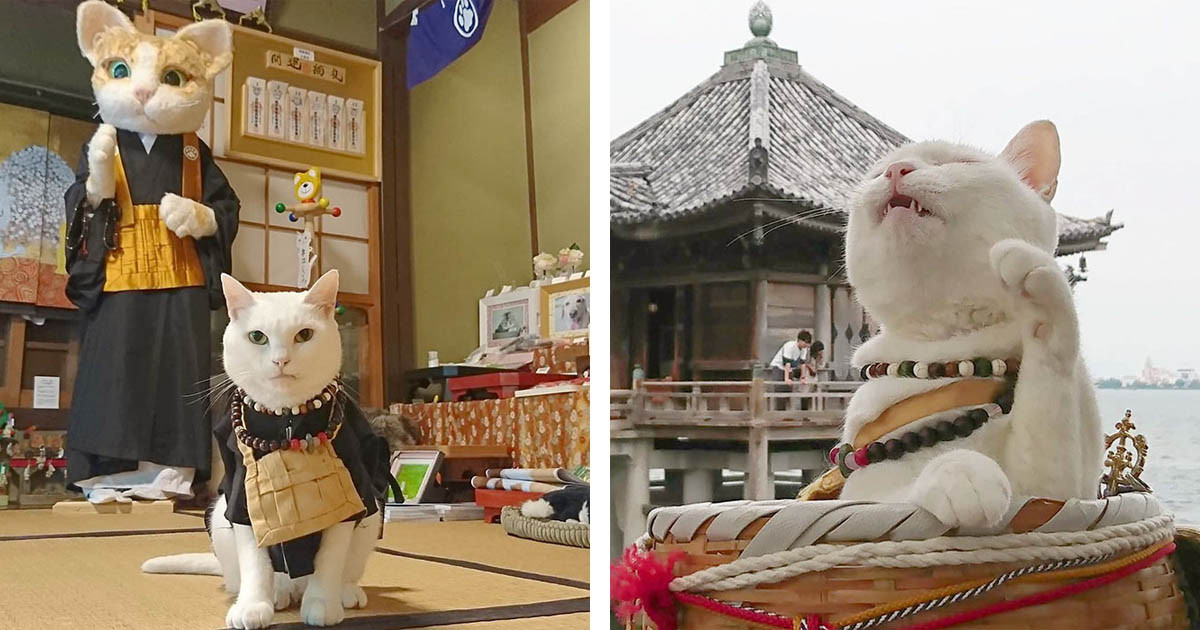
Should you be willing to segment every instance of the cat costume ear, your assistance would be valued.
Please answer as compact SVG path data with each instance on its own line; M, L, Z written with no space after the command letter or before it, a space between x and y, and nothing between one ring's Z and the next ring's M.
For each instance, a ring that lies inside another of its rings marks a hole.
M1054 124L1046 119L1029 123L1017 133L1002 152L1001 156L1016 168L1027 185L1037 192L1049 203L1055 195L1061 160L1059 135Z
M79 5L77 9L77 37L79 47L83 55L94 67L98 61L95 51L98 37L108 29L113 28L132 32L136 32L136 28L125 14L102 0L89 0Z
M331 316L334 312L339 286L339 272L335 269L331 269L319 278L307 292L304 298L304 303L317 307Z
M222 285L228 311L231 321L236 321L241 314L248 308L253 305L255 299L253 293L249 290L237 280L228 274L222 273L221 278Z
M211 80L231 63L233 48L231 28L227 22L217 19L210 19L186 25L178 30L172 38L191 42L210 58L205 70L205 80Z

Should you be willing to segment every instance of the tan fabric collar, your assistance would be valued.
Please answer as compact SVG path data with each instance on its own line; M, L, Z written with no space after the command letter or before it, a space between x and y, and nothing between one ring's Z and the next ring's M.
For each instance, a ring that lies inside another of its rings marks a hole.
M993 379L966 379L904 399L888 407L874 420L863 426L856 435L852 444L857 449L876 441L881 437L924 417L957 408L992 403L1004 389L1006 385L1003 380Z

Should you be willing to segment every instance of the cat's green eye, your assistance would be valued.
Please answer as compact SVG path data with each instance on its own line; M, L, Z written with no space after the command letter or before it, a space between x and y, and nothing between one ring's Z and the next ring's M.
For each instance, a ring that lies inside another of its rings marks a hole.
M163 75L162 82L168 85L179 87L185 82L185 77L180 71L173 69L166 71Z
M267 335L261 331L257 330L252 330L248 335L249 340L253 343L257 345L264 345L267 343L268 339Z
M115 60L109 64L109 73L112 78L119 79L129 78L130 74L130 69L127 63L122 60Z
M312 339L314 332L311 328L302 328L295 336L295 341L299 343L306 342Z

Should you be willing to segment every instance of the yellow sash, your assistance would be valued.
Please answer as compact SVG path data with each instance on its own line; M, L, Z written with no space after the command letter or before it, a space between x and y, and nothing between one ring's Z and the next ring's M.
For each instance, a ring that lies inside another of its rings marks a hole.
M115 157L116 201L121 213L116 232L117 236L116 247L108 252L104 292L165 289L206 285L204 272L192 237L180 238L168 229L159 216L159 204L133 204L119 151ZM198 140L194 132L183 135L183 147L181 196L197 202L201 197L201 170Z

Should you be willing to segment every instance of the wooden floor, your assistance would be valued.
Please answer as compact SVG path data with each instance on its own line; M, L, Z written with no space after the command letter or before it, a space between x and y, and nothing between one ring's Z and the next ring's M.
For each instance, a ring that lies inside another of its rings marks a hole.
M0 511L0 627L106 630L216 630L224 627L224 614L232 599L220 589L220 578L204 576L148 575L140 572L140 565L148 557L209 549L199 513L151 514L63 515L44 510ZM481 630L582 630L588 627L588 550L540 543L507 536L501 527L480 522L418 523L389 523L361 583L370 599L366 609L349 611L341 628L372 630L430 627ZM274 628L301 628L296 607L276 613Z

